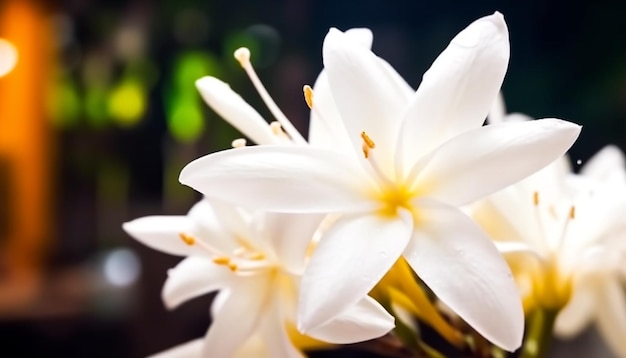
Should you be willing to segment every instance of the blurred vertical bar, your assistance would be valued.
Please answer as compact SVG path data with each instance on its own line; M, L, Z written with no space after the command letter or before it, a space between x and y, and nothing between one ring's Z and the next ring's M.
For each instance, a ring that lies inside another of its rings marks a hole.
M53 231L51 216L52 183L51 167L53 158L50 127L45 114L45 93L53 63L52 36L50 26L41 2L32 0L3 0L0 7L0 37L13 45L17 51L17 61L13 69L0 79L0 158L4 169L2 173L4 177L0 182L5 186L6 201L0 205L7 205L0 213L8 216L6 229L2 233L3 237L0 241L0 263L3 267L3 274L0 278L0 305L4 300L15 301L33 298L41 281L44 259Z

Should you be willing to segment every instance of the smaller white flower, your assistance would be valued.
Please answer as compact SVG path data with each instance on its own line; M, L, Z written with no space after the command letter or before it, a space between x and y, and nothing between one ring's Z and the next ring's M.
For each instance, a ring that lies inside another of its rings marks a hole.
M213 321L202 344L202 356L231 357L256 333L260 336L270 357L300 357L301 353L291 342L287 332L288 326L294 327L300 276L303 270L309 244L323 216L262 213L251 214L237 208L219 203L203 200L192 208L187 216L152 216L140 218L124 224L124 228L132 237L151 247L169 254L188 256L170 271L162 292L164 301L169 308L173 308L190 299L212 291L220 290L212 305ZM336 319L308 333L313 337L331 343L351 343L376 338L390 331L394 327L393 318L375 301L367 296L344 311Z
M608 344L621 356L626 356L626 341L622 338L626 329L626 296L624 292L626 281L626 222L623 218L626 211L626 166L624 155L615 146L607 146L586 163L577 174L572 173L567 158L563 157L542 171L475 204L471 209L474 217L506 253L523 295L527 312L536 307L559 310L554 332L566 338L577 334L590 323L595 321ZM503 102L499 99L490 115L490 122L523 121L529 118L521 114L505 115Z

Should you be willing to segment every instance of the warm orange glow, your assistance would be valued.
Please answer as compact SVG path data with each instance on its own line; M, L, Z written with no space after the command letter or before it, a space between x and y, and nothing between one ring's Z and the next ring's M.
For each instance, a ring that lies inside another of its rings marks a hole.
M4 1L0 11L0 36L15 47L20 58L0 81L0 164L6 168L1 175L8 176L1 181L8 186L8 203L0 203L9 207L1 211L3 215L8 215L8 228L2 230L0 241L0 261L8 264L9 274L36 276L40 270L45 252L52 230L52 221L50 217L51 185L51 149L50 136L44 110L44 95L52 57L50 51L50 32L45 14L36 1L20 0Z

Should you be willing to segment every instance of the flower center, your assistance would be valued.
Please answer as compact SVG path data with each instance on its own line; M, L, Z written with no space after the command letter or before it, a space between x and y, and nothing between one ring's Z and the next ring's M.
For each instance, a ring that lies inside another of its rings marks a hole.
M373 154L376 144L364 130L362 133L361 131L362 145L361 147L364 157L370 165L374 174L381 184L382 189L377 195L377 199L383 203L380 214L384 216L397 216L397 210L400 208L408 209L415 217L415 209L410 200L415 197L415 192L407 185L403 182L399 182L393 180L383 172L376 158Z
M216 264L228 267L233 272L241 274L252 274L269 269L273 269L276 265L271 262L264 253L256 249L245 240L238 240L240 246L231 252L226 254L220 251L203 241L200 241L188 234L184 233L180 233L180 237L183 242L190 246L196 245L202 248L212 257L212 261Z

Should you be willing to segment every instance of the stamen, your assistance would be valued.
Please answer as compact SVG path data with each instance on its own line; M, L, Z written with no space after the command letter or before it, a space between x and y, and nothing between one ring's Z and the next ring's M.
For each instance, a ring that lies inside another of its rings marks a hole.
M192 246L195 244L195 240L193 237L183 233L180 233L179 236L184 243L190 246Z
M227 265L231 263L231 259L229 257L223 256L217 256L219 257L214 257L213 260L214 263L220 265Z
M538 206L539 204L539 195L538 191L535 191L533 194L533 202L535 206Z
M361 138L363 139L362 150L365 158L369 160L369 155L370 149L374 149L375 148L375 144L373 140L367 135L365 131L361 131Z
M307 143L303 136L298 131L284 114L273 100L260 80L253 67L250 61L250 53L249 49L243 47L238 49L234 52L234 56L248 75L255 88L274 117L279 121L291 139L300 144L305 144Z
M311 109L313 108L313 92L312 88L308 85L305 85L303 88L304 95L307 106Z
M265 255L263 253L259 252L253 252L247 257L251 260L261 260L265 259Z
M232 141L231 146L234 148L241 148L246 146L247 142L245 138L239 138Z
M575 219L575 206L571 206L570 208L569 215L570 219Z

